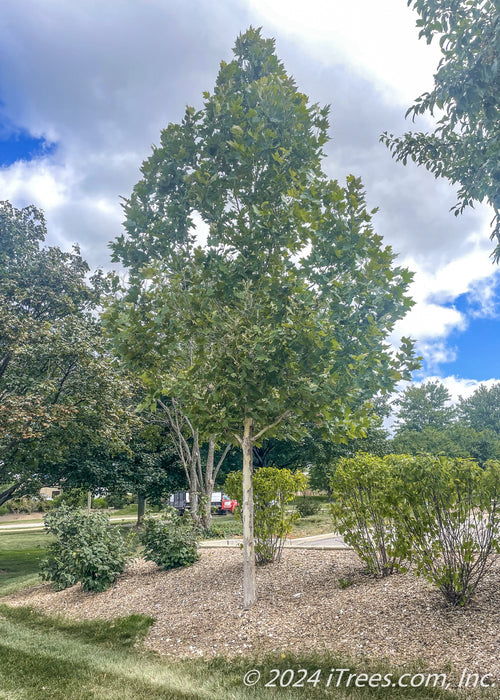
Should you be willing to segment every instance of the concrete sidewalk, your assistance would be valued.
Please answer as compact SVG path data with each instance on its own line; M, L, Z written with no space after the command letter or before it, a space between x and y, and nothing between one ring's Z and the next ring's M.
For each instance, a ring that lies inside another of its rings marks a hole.
M352 549L344 543L343 537L335 533L300 538L288 539L285 544L285 548L325 550L335 550ZM9 532L13 533L17 532L42 530L44 526L43 522L37 521L21 521L18 523L12 523L0 525L0 536L2 532ZM204 540L198 545L202 548L221 548L226 547L237 548L242 546L242 538L232 538L230 539ZM111 518L111 523L129 522L138 520L136 516L125 516L121 517Z
M319 535L301 538L288 539L285 544L286 548L302 549L329 550L337 550L352 549L344 542L343 537L335 533L328 533L330 534ZM229 539L209 540L200 542L200 548L242 547L242 539L235 539Z
M17 523L0 524L0 532L18 532L28 530L40 530L44 528L44 525L43 521L21 521ZM128 522L137 520L137 516L124 516L122 517L116 517L110 519L112 523Z

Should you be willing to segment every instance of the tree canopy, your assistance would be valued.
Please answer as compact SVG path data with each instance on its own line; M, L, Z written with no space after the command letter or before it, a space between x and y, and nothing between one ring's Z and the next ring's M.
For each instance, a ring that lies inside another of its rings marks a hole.
M0 504L14 495L21 495L31 488L39 488L40 484L53 484L63 477L71 460L78 456L80 466L98 443L108 449L123 449L127 438L126 403L127 383L116 367L104 342L95 311L100 296L102 277L96 274L88 284L86 278L89 269L76 247L70 254L55 247L42 248L46 232L43 213L32 206L19 210L7 202L0 202L0 483L7 485L0 495Z
M283 428L299 431L306 420L322 425L338 438L362 433L371 400L379 391L388 392L415 367L412 345L406 338L394 352L385 339L412 304L406 294L412 275L394 264L395 254L374 231L360 180L350 175L345 185L326 179L321 167L328 126L328 109L309 104L276 56L273 40L263 39L259 30L250 29L236 40L234 61L222 63L213 93L205 92L203 109L187 108L182 124L171 124L161 133L161 144L142 165L143 176L125 204L125 233L112 244L114 258L130 268L130 285L108 306L106 321L121 357L142 376L154 405L163 396L174 397L204 436L217 435L243 447L243 513L251 520L251 467L253 446ZM206 244L199 240L201 230L206 231Z
M395 403L399 408L396 420L396 434L405 431L421 431L428 426L438 430L446 428L452 423L454 416L454 409L451 405L451 395L444 385L438 381L428 381L419 386L411 385L399 396Z
M407 0L421 17L417 22L421 36L429 43L436 37L439 41L442 57L434 77L434 89L418 98L406 114L416 117L425 113L438 116L437 126L432 133L409 132L400 137L385 133L381 138L389 147L394 157L405 164L409 158L424 166L436 176L444 177L459 187L455 215L477 202L487 201L493 208L495 217L493 221L492 237L498 241L493 254L496 261L500 260L500 7L497 0Z

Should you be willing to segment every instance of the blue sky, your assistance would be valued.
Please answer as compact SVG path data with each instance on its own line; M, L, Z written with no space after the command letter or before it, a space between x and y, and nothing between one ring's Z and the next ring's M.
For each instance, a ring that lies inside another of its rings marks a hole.
M0 136L0 167L7 167L18 161L27 160L31 160L49 156L55 152L56 145L47 142L44 137L35 137L24 131L20 131Z
M49 232L48 243L68 248L77 241L91 266L109 266L108 242L121 232L120 196L127 196L140 176L140 166L168 122L181 120L185 104L200 105L202 91L212 89L220 60L229 60L236 35L251 25L263 27L263 35L276 37L278 55L311 101L331 105L331 137L324 166L329 175L342 180L351 172L363 179L369 206L379 207L374 226L399 255L399 262L416 272L411 292L417 304L395 331L393 341L404 334L416 338L425 363L414 379L441 377L454 396L471 393L478 382L500 379L497 357L500 346L500 290L498 266L491 264L489 233L490 210L481 206L456 219L449 211L456 201L454 189L418 167L396 164L378 138L384 130L397 134L412 128L403 115L415 97L432 87L432 76L439 59L439 48L418 40L415 17L402 0L352 0L348 3L333 3L329 0L238 0L223 4L210 0L148 0L103 4L95 0L40 2L36 0L3 0L0 18L0 195L18 207L33 203L45 210ZM418 130L429 127L424 121L415 125Z

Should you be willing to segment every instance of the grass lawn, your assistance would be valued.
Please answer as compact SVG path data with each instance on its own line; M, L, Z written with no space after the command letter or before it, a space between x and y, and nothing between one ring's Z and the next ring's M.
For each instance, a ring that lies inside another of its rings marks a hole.
M313 698L433 698L457 698L455 694L429 688L387 689L325 687L331 668L350 668L352 673L361 673L364 669L331 657L268 657L259 661L252 659L239 659L229 662L220 658L171 661L141 650L140 642L153 620L144 616L135 615L112 622L76 622L39 614L27 608L11 608L0 604L0 698L7 700L38 700L45 697L54 700L121 700L207 698ZM302 668L309 678L320 668L316 686L312 682L294 689L265 686L278 673L286 685L291 674L280 675L288 668L295 670L295 683L304 674L297 671ZM251 669L260 670L262 680L254 688L245 688L242 677ZM387 667L365 669L368 673L391 673Z
M447 698L451 700L464 696L430 687L406 688L362 688L325 686L332 669L349 668L351 673L382 674L393 673L393 682L399 675L388 666L363 668L343 659L314 655L294 657L289 654L259 658L239 658L230 662L221 658L186 660L167 659L144 650L140 644L154 620L142 615L134 615L111 622L98 621L78 622L59 617L50 617L26 608L13 608L0 602L0 700L109 700L175 699L264 698L369 698ZM0 533L0 597L38 581L37 568L50 538L43 533ZM253 668L261 672L261 680L252 688L244 687L243 676ZM285 669L294 669L293 683L308 677L297 687L280 687L280 677L284 686L291 683L291 675ZM276 675L276 687L265 687ZM411 668L405 672L423 672L423 668ZM320 668L320 675L313 675Z
M45 532L41 531L16 533L6 532L0 533L0 596L8 595L21 588L39 583L38 569L40 561L43 557L47 546L51 539Z

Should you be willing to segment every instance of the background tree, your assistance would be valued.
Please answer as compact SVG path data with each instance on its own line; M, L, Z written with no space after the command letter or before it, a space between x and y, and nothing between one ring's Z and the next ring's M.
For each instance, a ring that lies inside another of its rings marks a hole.
M419 454L442 455L452 458L472 458L483 466L488 460L497 459L500 455L500 437L489 429L477 430L462 422L457 422L443 429L438 429L428 426L419 431L412 431L404 430L397 434L390 443L389 451L393 453L415 455Z
M429 381L417 386L411 385L396 399L395 404L399 408L395 422L396 436L405 431L412 431L419 432L428 427L438 430L442 430L451 425L454 418L455 411L451 404L451 395L443 384L437 381Z
M493 431L500 438L500 383L489 387L480 385L470 397L460 400L458 406L458 412L460 420L476 430L480 431L486 429Z
M102 277L96 274L88 284L86 278L89 269L76 247L72 253L65 253L57 248L40 248L46 233L43 213L31 206L19 211L7 202L0 202L0 484L5 484L0 494L0 503L45 485L54 485L64 474L64 466L71 456L80 456L99 445L122 450L127 440L127 395L130 401L129 386L110 356L95 315L102 285Z
M427 113L433 116L436 110L440 118L433 133L409 132L398 138L386 133L380 138L389 146L394 157L405 164L408 158L425 167L435 175L447 178L451 183L459 185L455 214L461 213L466 207L485 200L493 207L494 214L492 237L499 241L494 251L495 261L500 259L500 7L497 0L474 2L467 0L407 0L420 16L417 25L420 29L420 37L425 37L428 43L438 36L442 55L434 80L434 89L420 97L408 111L414 117Z
M176 397L189 419L205 437L218 434L243 448L244 603L248 608L255 600L252 487L253 446L285 429L301 434L307 420L323 425L334 435L362 435L368 410L367 403L378 391L387 392L415 366L410 341L404 340L398 352L391 352L384 339L412 304L405 294L412 274L393 265L394 255L374 232L360 181L350 175L345 187L326 179L321 170L322 148L327 139L327 108L309 105L274 53L274 41L261 39L260 32L250 29L236 40L234 61L222 63L213 94L206 92L202 111L187 108L183 122L162 131L161 145L143 165L143 177L126 203L126 233L113 244L114 257L130 268L130 285L124 296L109 306L106 318L121 356L141 374L154 404L164 395ZM196 244L195 215L209 227L205 247Z

